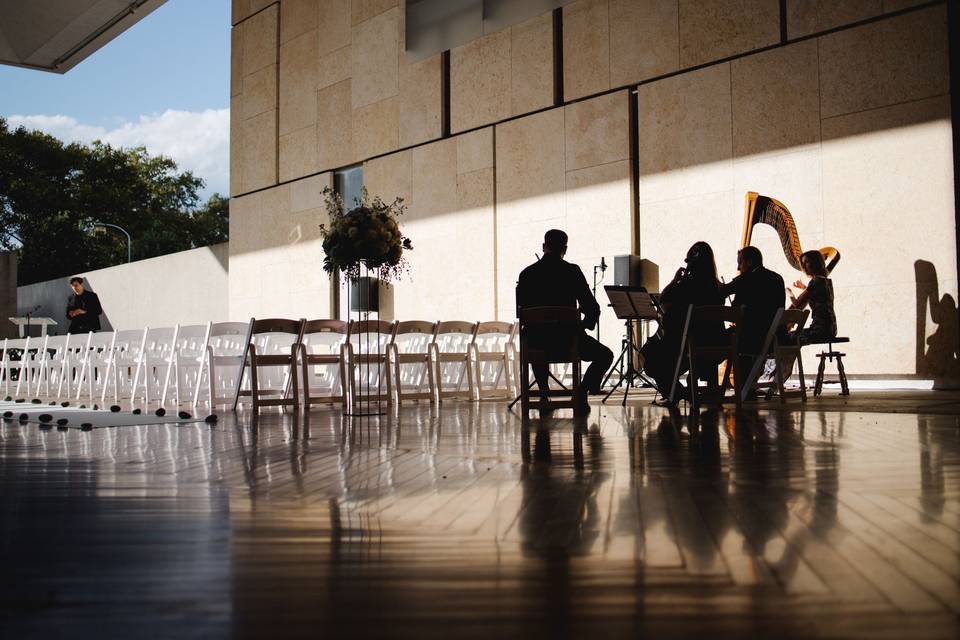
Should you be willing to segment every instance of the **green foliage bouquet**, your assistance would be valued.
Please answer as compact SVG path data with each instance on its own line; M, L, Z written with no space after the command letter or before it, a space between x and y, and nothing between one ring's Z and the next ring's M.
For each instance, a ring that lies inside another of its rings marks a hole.
M402 235L397 219L407 210L401 197L388 204L378 197L370 199L365 187L354 208L347 211L339 194L328 187L323 190L330 223L320 225L324 255L324 270L330 273L338 270L350 279L359 278L362 265L375 272L380 280L387 282L395 279L408 268L403 252L414 249L410 239Z

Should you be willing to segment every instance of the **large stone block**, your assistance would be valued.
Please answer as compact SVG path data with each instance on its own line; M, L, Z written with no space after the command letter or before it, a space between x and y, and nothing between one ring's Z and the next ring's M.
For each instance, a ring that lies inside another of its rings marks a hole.
M734 153L739 157L816 143L820 137L819 86L817 43L814 39L731 61L731 80L733 96L733 131Z
M640 202L657 202L691 195L730 191L732 187L732 125L730 71L728 62L640 86L638 95L639 181Z
M609 0L609 29L610 49L616 54L610 56L610 83L612 87L623 86L675 71L679 68L679 0Z
M380 196L385 202L391 202L398 197L403 198L408 208L414 205L413 196L412 151L407 150L374 159L364 163L364 184L371 197Z
M398 6L398 0L352 0L352 24L355 25L370 19Z
M241 37L243 48L243 57L242 66L244 75L246 76L267 66L277 63L278 47L278 5L274 5L254 15L242 23L241 28L243 32Z
M468 173L487 168L493 168L494 164L493 153L493 127L474 131L456 137L458 147L457 164L458 173Z
M553 22L551 13L547 13L510 28L511 40L510 54L511 58L511 115L520 115L551 106L554 99L553 44Z
M787 12L786 16L788 37L792 39L842 26L879 15L883 10L883 0L787 0L786 8Z
M450 88L451 132L459 132L508 118L511 114L511 39L509 30L503 30L451 50L450 59Z
M543 197L560 199L562 213L562 194L564 190L565 173L564 160L564 137L558 134L564 130L564 108L559 108L543 112L496 126L496 175L498 205L506 206L512 202ZM556 214L543 212L535 217L552 217ZM507 212L506 216L499 216L509 223L511 214Z
M563 7L563 59L564 99L568 101L574 99L610 88L610 49L608 0L578 0Z
M350 79L319 90L317 103L318 115L318 161L321 169L331 169L349 164L355 160L353 137Z
M319 170L317 125L316 124L279 136L279 180L282 182L305 176Z
M325 0L319 10L318 21L318 54L323 55L352 44L351 0Z
M626 90L575 103L565 107L565 167L567 171L625 160L629 157L629 96Z
M352 122L354 151L358 158L368 158L398 149L399 133L399 97L393 97L360 108L354 109Z
M320 3L316 0L283 0L280 9L280 44L282 45L306 33L311 32L318 27Z
M229 149L230 157L229 161L230 167L230 195L232 196L243 193L242 174L242 121L242 96L235 96L231 98L230 121L230 138Z
M241 94L243 89L243 60L242 27L235 27L231 29L231 98Z
M399 147L406 147L441 137L442 83L441 57L436 55L413 64L400 63Z
M322 89L347 79L350 79L352 71L352 45L349 45L320 56L318 67L318 77L317 88Z
M413 201L416 205L414 214L417 218L439 216L455 212L457 208L457 141L453 138L440 141L412 149L413 175Z
M298 180L289 184L291 212L296 212L312 210L321 212L317 215L325 215L325 203L321 193L325 187L333 187L333 174L327 172Z
M352 105L354 109L372 104L397 95L399 91L398 79L399 75L399 44L400 10L394 8L354 26L352 38L356 45L352 47Z
M277 155L278 151L277 128L277 110L272 110L260 114L244 121L242 125L241 158L242 185L245 191L260 189L275 184L277 180Z
M680 0L679 18L680 50L680 67L685 68L703 64L778 43L780 38L779 0Z
M824 118L949 93L949 75L946 7L941 5L823 36L819 41L821 88L821 111Z
M244 121L267 111L277 110L277 65L269 65L253 73L246 75L244 79L244 90L242 94L243 116Z
M279 80L279 129L281 136L317 123L318 60L316 32L310 31L280 46Z

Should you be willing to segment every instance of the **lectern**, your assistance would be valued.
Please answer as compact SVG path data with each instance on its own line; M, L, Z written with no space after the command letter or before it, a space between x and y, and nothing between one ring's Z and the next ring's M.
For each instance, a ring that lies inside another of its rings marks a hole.
M58 324L56 321L48 317L36 317L26 316L24 317L9 317L8 320L18 326L19 336L21 338L29 335L29 327L34 326L41 326L41 336L46 336L48 326L54 326Z

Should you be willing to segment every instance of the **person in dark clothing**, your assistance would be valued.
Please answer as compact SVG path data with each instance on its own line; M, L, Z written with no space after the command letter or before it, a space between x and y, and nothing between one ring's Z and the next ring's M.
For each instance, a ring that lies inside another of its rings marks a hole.
M733 306L742 306L742 313L738 349L741 355L739 364L742 375L747 375L753 364L754 358L760 355L766 335L777 311L785 306L786 290L783 278L779 274L763 267L761 251L754 246L747 246L738 251L737 258L739 275L730 282L721 287L721 293L725 296L734 295ZM781 335L782 340L788 339L787 335Z
M837 333L837 323L834 307L834 295L832 282L827 271L823 256L817 249L802 253L801 264L806 275L810 276L810 281L805 285L798 279L793 285L803 291L798 297L791 291L789 292L793 308L802 309L809 305L811 311L809 327L804 328L798 327L793 337L801 344L806 344L813 340L819 340L835 337Z
M66 314L70 320L69 333L74 334L100 331L101 327L99 316L103 312L98 296L94 292L85 290L82 277L75 277L70 279L70 285L74 292L68 299Z
M517 307L556 306L579 308L582 317L582 328L588 330L594 328L600 317L600 307L590 290L584 275L578 265L566 262L563 258L567 249L568 235L561 230L553 229L546 232L543 245L544 256L520 273L517 286ZM612 351L584 331L579 331L579 349L581 358L591 363L584 374L577 395L575 413L582 415L588 414L587 393L600 393L603 375L611 365L614 357ZM535 379L543 396L548 387L548 366L541 365L533 367ZM536 342L538 336L529 336L532 342ZM545 340L549 340L549 336L540 336Z
M662 395L668 395L675 376L689 306L714 305L724 305L724 299L721 293L713 251L708 243L700 241L691 246L685 258L686 267L678 269L674 278L663 290L660 297L660 303L664 311L659 332L645 343L641 350L644 360L644 372L654 379ZM715 325L691 328L696 332L695 338L698 344L722 344L725 340L723 323L718 321ZM681 363L679 374L684 373L690 366L685 357Z

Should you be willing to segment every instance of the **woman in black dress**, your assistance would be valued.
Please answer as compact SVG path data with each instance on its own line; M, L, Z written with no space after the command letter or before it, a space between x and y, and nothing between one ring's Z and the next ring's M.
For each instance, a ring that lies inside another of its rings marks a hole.
M810 276L810 280L805 286L799 279L793 285L803 291L796 297L794 291L787 289L794 309L802 309L809 305L811 312L809 326L797 330L794 335L799 344L807 344L812 341L835 337L837 333L837 325L834 307L834 293L832 283L828 275L823 256L819 251L813 250L801 254L801 265L806 275Z
M713 251L708 243L700 241L691 246L685 259L686 267L679 268L674 278L661 292L660 302L664 312L659 333L650 338L641 349L644 360L644 372L654 379L661 393L668 393L676 373L685 322L690 305L722 305L725 299L721 295ZM722 343L723 339L723 323L697 328L697 339L700 344ZM685 358L681 363L680 374L689 369Z

